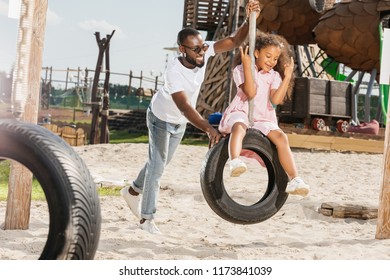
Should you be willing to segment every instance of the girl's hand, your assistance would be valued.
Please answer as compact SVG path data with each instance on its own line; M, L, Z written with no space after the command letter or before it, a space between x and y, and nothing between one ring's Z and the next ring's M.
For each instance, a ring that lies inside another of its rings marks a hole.
M285 77L291 77L293 73L294 69L294 62L293 57L291 57L290 62L285 64L285 68L284 73Z
M251 65L251 59L249 55L249 46L246 46L245 49L241 46L239 47L241 58L241 62L242 60L243 67L250 67Z

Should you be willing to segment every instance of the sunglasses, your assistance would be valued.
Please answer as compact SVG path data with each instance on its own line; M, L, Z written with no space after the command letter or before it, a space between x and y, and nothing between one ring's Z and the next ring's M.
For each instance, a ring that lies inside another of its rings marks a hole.
M199 54L201 51L202 49L205 53L208 50L209 46L207 43L205 43L200 47L201 46L197 46L193 48L186 46L182 44L180 45L182 46L188 49L189 49L197 54Z

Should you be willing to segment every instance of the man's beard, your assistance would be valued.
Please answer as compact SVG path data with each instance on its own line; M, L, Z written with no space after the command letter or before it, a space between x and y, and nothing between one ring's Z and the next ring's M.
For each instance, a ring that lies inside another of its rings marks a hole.
M202 68L204 65L205 63L203 58L203 62L201 63L197 63L195 59L194 59L190 57L186 56L184 57L187 62L196 67Z

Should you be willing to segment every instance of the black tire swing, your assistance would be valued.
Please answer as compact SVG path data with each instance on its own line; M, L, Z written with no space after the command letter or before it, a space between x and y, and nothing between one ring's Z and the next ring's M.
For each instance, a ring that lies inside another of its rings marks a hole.
M0 159L8 159L20 163L30 170L39 182L45 194L49 212L49 230L47 240L39 259L93 259L97 248L100 235L101 219L100 205L96 187L87 167L78 154L63 139L44 128L33 124L20 122L15 120L0 120Z
M268 183L265 192L259 194L258 201L251 205L244 205L234 200L229 194L224 185L223 172L229 157L228 151L229 135L221 139L219 143L210 149L206 155L201 169L200 178L202 191L206 201L213 211L222 218L230 222L238 224L252 224L264 221L271 217L279 211L287 199L288 195L285 191L288 182L288 178L278 159L276 147L258 130L249 128L243 142L243 149L250 150L259 156L263 161L268 174Z
M267 169L268 181L267 186L263 192L256 188L256 195L259 194L258 200L254 203L248 205L237 202L230 194L224 184L224 168L229 157L228 149L229 135L221 140L218 144L211 148L206 155L201 170L200 177L202 191L206 201L214 212L224 219L230 222L240 224L252 224L261 222L269 218L279 211L287 199L288 195L285 191L288 180L287 176L279 161L276 148L261 132L255 129L249 128L244 138L242 147L243 151L248 150L256 156L261 158L262 164ZM256 32L256 12L252 11L249 18L249 53L251 60L252 74L254 78L255 60L254 55ZM249 123L253 125L253 113L254 103L253 99L249 101L249 108L248 115ZM240 192L246 192L245 188ZM255 184L261 184L260 181Z

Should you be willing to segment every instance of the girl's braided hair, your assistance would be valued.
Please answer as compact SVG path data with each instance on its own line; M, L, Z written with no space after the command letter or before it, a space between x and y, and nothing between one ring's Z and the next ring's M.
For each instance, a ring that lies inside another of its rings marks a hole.
M260 50L266 47L271 46L276 46L280 47L281 53L277 63L273 70L277 71L280 74L282 79L284 79L285 64L289 64L293 55L291 47L285 38L281 36L276 34L266 33L261 32L261 33L257 35L255 45L255 50ZM284 101L290 99L293 90L294 84L294 78L295 76L293 72L288 88L286 96ZM235 56L233 63L233 68L241 63L241 56L239 52ZM247 42L243 47L244 49L248 44Z

